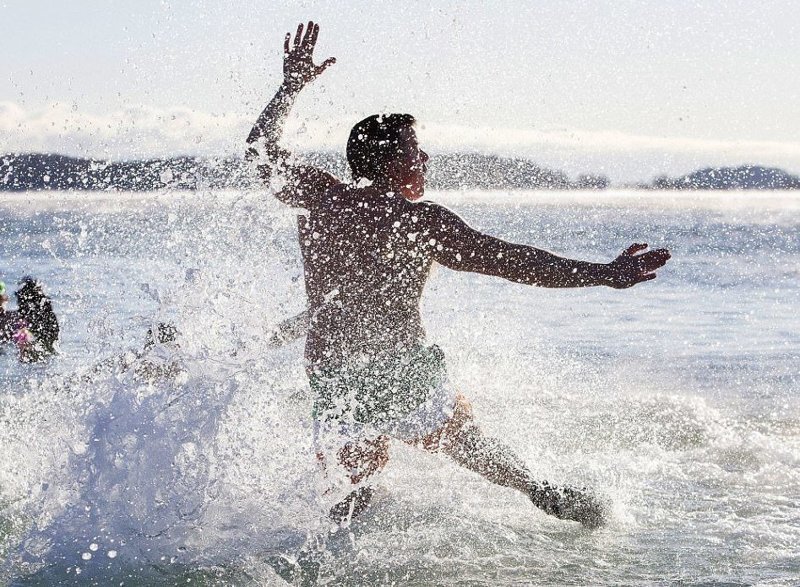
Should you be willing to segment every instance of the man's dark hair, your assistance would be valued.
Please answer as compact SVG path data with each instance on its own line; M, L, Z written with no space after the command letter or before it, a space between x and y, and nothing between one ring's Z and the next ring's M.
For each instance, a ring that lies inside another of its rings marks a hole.
M375 180L381 173L389 162L398 155L398 146L402 140L401 132L413 126L416 121L412 115L406 114L382 114L368 117L356 124L351 131L347 144L347 159L355 182L361 179Z

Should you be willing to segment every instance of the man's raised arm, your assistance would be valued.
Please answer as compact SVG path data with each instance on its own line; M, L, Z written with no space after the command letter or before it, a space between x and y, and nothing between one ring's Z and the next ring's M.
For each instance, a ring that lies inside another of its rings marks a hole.
M425 203L423 212L424 236L432 243L434 259L453 270L466 271L502 277L515 282L552 288L597 286L602 285L617 288L625 288L656 278L655 271L664 265L671 256L666 249L642 252L647 248L647 244L633 244L609 264L592 263L564 258L530 246L511 243L482 233L470 227L457 215L443 206Z
M249 147L246 153L246 160L256 163L261 178L266 184L274 174L281 175L286 181L286 185L275 195L282 201L290 205L303 207L308 205L310 199L339 181L323 170L311 166L294 164L291 154L278 146L289 112L301 90L325 71L331 64L335 63L335 58L328 59L318 66L313 64L313 52L319 32L319 25L309 22L305 29L302 23L298 27L293 42L289 32L285 37L283 66L284 80L277 92L257 120L247 139Z

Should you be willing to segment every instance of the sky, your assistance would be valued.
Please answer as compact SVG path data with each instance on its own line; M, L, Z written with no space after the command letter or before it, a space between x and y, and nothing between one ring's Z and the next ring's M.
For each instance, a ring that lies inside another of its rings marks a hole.
M317 60L335 56L338 62L303 92L288 122L285 143L293 148L343 150L350 127L361 118L379 112L410 112L418 119L421 144L430 152L467 150L525 157L573 175L584 172L602 173L619 182L646 180L662 174L676 175L709 165L765 164L800 174L800 3L793 1L528 1L313 1L83 0L0 0L0 53L5 63L0 79L0 152L50 152L115 159L193 154L210 156L239 154L250 127L280 83L283 35L308 18L321 23Z

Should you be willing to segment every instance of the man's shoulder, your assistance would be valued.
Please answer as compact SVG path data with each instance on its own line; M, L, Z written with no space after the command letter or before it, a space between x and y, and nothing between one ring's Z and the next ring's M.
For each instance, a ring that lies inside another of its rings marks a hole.
M408 202L410 209L420 220L425 221L441 223L447 223L452 220L458 218L454 212L445 206L436 202L425 200L424 201Z
M418 210L425 213L434 214L444 213L449 212L449 209L442 205L436 202L429 200L418 200L420 201L409 202L409 204Z
M339 183L332 186L325 191L323 209L332 212L348 209L353 210L362 209L380 215L408 217L413 217L415 222L427 222L443 225L458 220L458 216L448 208L438 203L429 200L417 201L410 201L398 194L384 192L371 186L362 186L345 183Z
M446 207L438 203L429 200L415 201L410 201L400 195L396 195L386 200L386 206L391 208L393 215L412 218L414 223L425 224L441 227L449 223L454 218L458 217Z

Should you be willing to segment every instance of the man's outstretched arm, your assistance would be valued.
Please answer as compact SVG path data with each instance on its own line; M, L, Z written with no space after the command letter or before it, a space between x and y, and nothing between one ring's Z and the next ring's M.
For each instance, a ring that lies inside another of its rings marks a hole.
M434 259L453 270L467 271L501 277L515 282L552 288L597 286L602 285L617 288L625 288L656 278L655 271L664 265L671 256L666 249L642 252L647 248L647 244L633 244L609 264L585 262L561 257L530 246L511 243L482 233L470 227L452 211L435 204L424 204L425 237L432 244Z
M329 58L319 66L313 64L313 52L319 32L319 25L309 22L304 31L303 23L299 25L293 42L290 33L286 34L284 45L283 82L275 95L258 118L247 139L249 147L246 153L246 160L256 163L262 181L269 182L272 176L277 174L285 179L286 185L275 195L282 201L290 205L302 207L307 206L312 198L339 181L323 170L311 166L294 164L291 154L279 146L287 117L297 97L304 87L324 72L331 64L335 63L335 58Z

